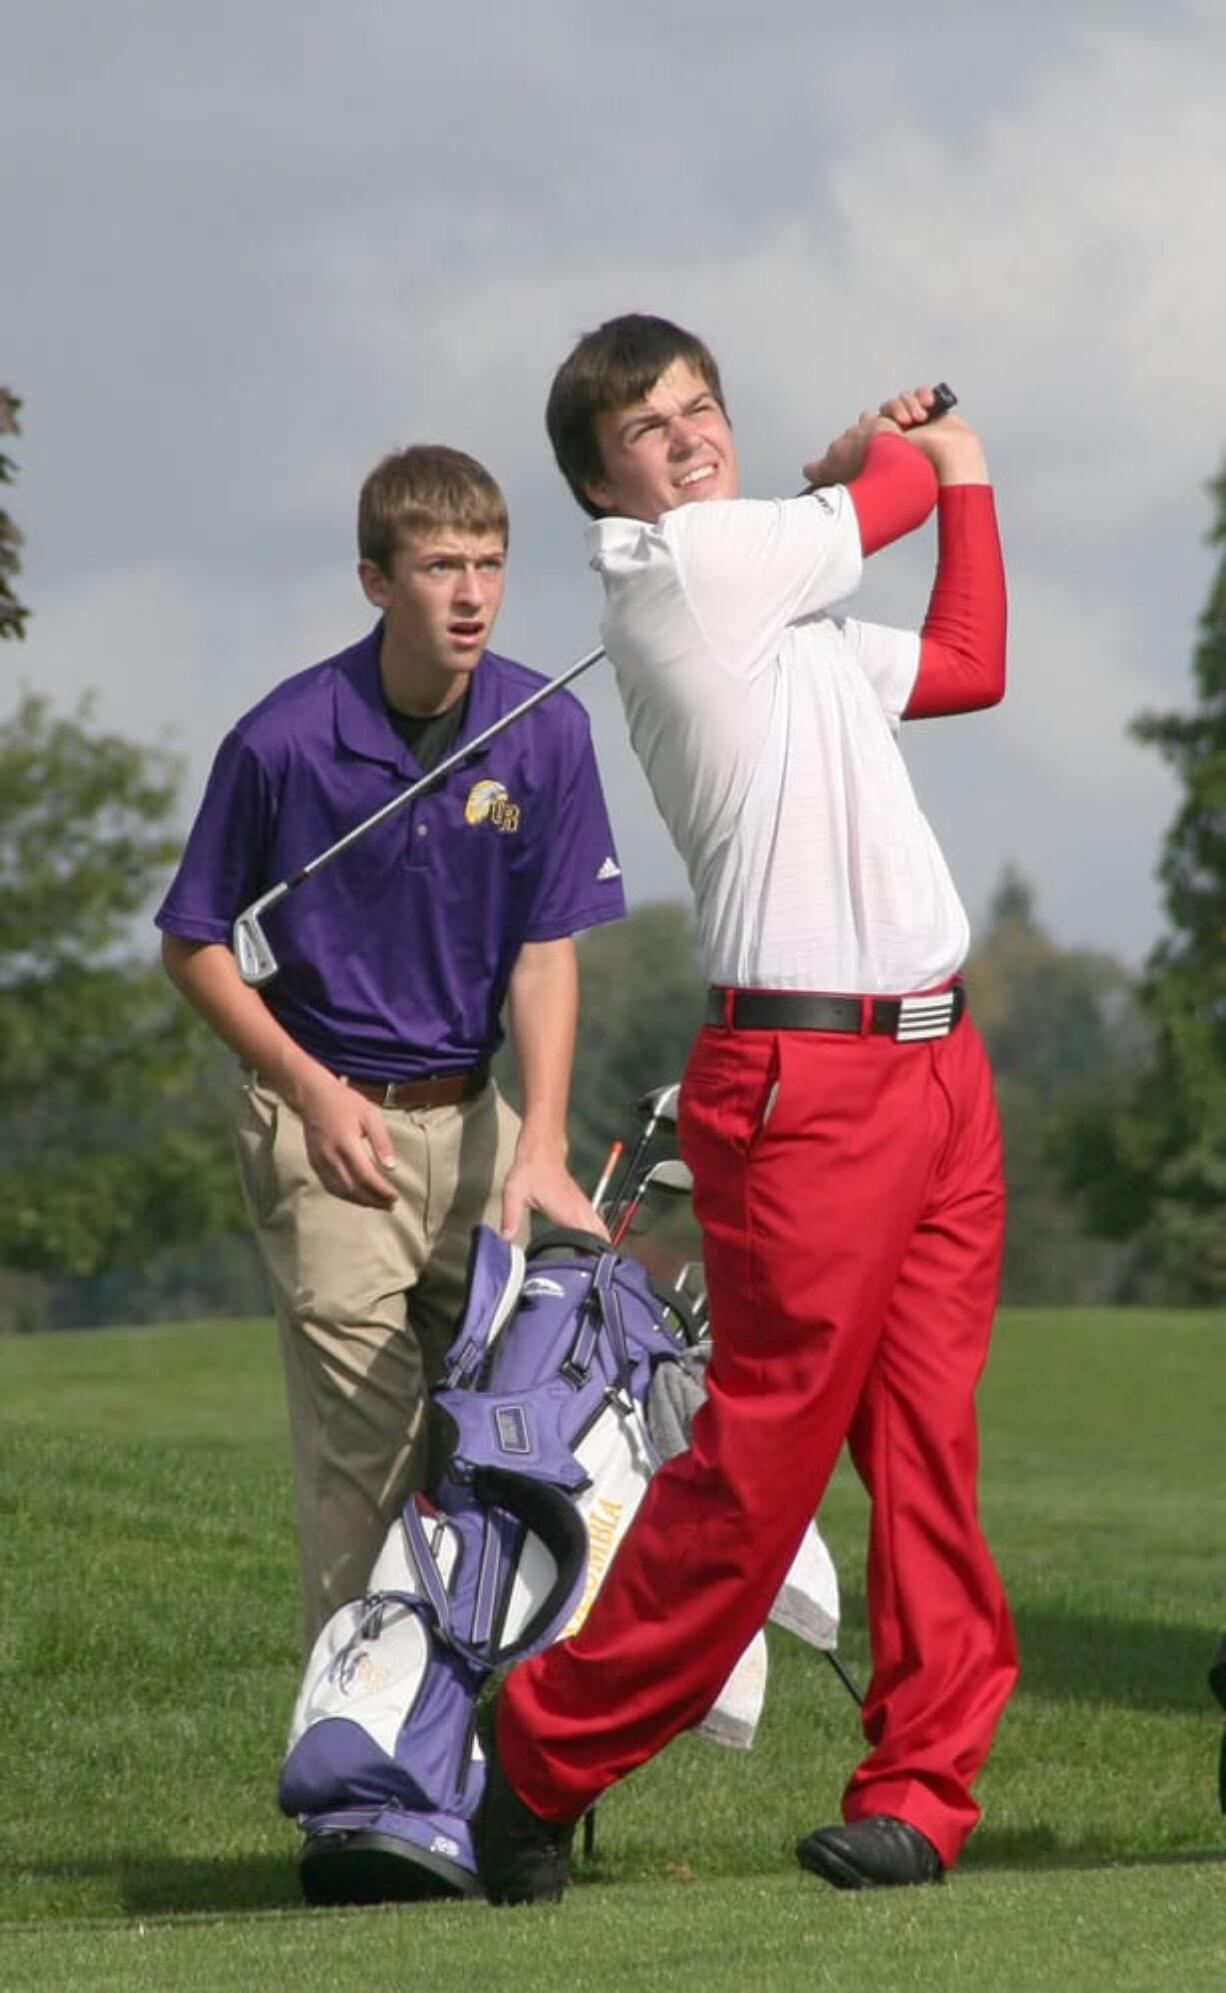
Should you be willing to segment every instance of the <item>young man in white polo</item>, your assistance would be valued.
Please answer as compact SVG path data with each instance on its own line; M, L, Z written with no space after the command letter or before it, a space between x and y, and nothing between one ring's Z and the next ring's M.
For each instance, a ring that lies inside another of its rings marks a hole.
M482 1874L491 1901L550 1900L565 1887L572 1824L600 1793L701 1717L767 1609L846 1440L873 1502L867 1588L874 1664L863 1713L868 1751L844 1790L842 1824L813 1830L797 1845L800 1862L840 1887L932 1882L953 1863L979 1815L970 1790L1018 1671L1010 1612L977 1519L975 1395L996 1306L1004 1216L1000 1133L987 1061L958 980L969 928L943 858L913 794L895 737L899 720L991 705L1004 691L1005 589L991 492L978 438L954 415L927 427L931 390L901 395L855 425L804 471L816 492L772 503L744 500L716 362L699 339L658 318L614 319L582 340L555 377L547 420L559 464L593 524L588 547L607 594L603 629L636 750L691 878L710 1000L680 1091L680 1132L703 1231L714 1353L690 1451L662 1468L581 1633L513 1671L501 1693L477 1838ZM917 526L938 506L939 573L922 633L894 632L829 613L857 588L864 556Z

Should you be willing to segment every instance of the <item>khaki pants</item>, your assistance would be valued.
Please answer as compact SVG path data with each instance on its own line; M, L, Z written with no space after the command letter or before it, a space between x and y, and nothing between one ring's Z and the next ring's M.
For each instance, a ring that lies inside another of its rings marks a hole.
M336 1607L361 1594L388 1527L411 1488L425 1486L429 1472L427 1398L455 1329L464 1298L472 1229L479 1221L498 1225L502 1184L512 1159L519 1121L492 1083L475 1099L453 1107L385 1110L385 1121L398 1158L398 1201L390 1212L350 1204L326 1192L308 1161L301 1120L259 1077L244 1073L235 1092L233 1126L243 1192L272 1289L286 1379L307 1648Z

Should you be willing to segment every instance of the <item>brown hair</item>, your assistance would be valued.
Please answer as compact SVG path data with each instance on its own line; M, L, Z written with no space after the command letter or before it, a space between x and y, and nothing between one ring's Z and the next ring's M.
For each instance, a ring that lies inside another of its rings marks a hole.
M474 458L447 446L418 444L386 456L366 477L359 496L357 533L359 558L373 562L383 574L390 575L397 551L408 537L445 526L470 534L498 534L506 546L509 535L508 509L503 493L489 472Z
M602 413L627 407L643 399L673 362L686 362L705 382L726 415L718 366L702 340L664 318L630 313L608 321L582 337L554 377L546 412L546 425L558 465L579 505L594 519L603 515L585 488L602 480L605 470L595 433L595 418Z

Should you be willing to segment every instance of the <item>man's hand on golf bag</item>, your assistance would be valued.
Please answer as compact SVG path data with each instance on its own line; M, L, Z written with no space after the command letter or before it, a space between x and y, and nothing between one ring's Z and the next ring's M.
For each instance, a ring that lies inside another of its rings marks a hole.
M563 1156L555 1150L531 1151L522 1142L504 1184L500 1230L504 1238L515 1239L528 1213L536 1210L553 1226L586 1232L607 1240L608 1230L579 1183L568 1173Z

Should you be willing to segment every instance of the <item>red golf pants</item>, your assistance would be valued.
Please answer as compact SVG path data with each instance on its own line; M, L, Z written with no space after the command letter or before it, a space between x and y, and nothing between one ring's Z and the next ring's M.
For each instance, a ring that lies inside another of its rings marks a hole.
M976 1387L986 1358L999 1278L1004 1202L999 1126L985 1051L967 1018L947 1038L903 1045L883 1036L703 1027L686 1066L679 1127L703 1232L713 1340L708 1400L694 1421L691 1450L661 1467L581 1632L512 1671L500 1700L499 1753L513 1785L540 1816L565 1821L704 1715L770 1606L846 1440L872 1502L867 1591L874 1668L862 1715L868 1752L844 1790L844 1818L888 1812L918 1826L950 1865L979 1817L970 1789L1017 1675L1012 1619L977 1517Z

